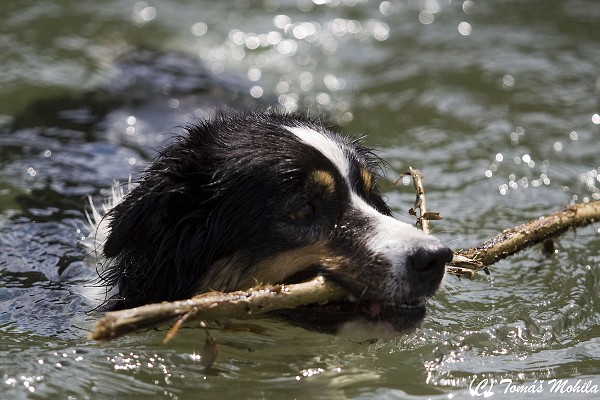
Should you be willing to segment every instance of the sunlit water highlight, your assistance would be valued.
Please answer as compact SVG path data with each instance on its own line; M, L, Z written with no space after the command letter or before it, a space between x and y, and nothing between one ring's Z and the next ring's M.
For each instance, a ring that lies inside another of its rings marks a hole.
M564 234L553 258L544 258L535 248L495 265L490 276L482 276L471 282L448 277L444 291L430 302L428 319L421 331L392 340L357 340L312 333L275 320L213 327L210 334L219 342L220 354L213 369L204 371L199 359L205 338L204 329L183 329L170 345L160 344L165 330L145 332L108 343L93 343L85 337L96 318L82 284L94 271L94 263L78 243L89 234L82 220L86 194L99 199L115 178L125 183L131 173L135 175L180 126L209 115L218 104L250 109L262 103L325 115L349 132L368 135L366 143L383 148L381 155L390 163L385 190L391 206L404 220L415 197L407 180L394 187L388 184L411 165L423 170L429 205L446 218L434 226L435 233L454 248L472 246L501 230L569 204L600 200L599 94L600 90L598 28L600 9L593 0L540 2L307 0L134 2L33 2L3 0L0 15L0 201L0 397L5 398L375 398L465 398L494 391L494 398L515 398L502 379L513 380L513 390L538 389L527 397L596 398L592 385L600 386L600 255L600 229L597 225ZM552 379L566 380L565 393L552 392Z

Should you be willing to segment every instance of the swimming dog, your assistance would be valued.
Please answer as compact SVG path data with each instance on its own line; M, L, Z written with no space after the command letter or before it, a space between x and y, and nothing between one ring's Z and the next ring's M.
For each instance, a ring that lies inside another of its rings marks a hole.
M100 276L112 293L105 303L111 309L121 309L153 302L180 299L211 290L230 291L251 288L258 284L298 282L320 274L340 284L353 294L345 301L281 312L288 317L321 330L334 331L346 323L357 320L391 325L396 331L406 331L420 325L425 315L425 303L439 288L452 252L436 238L394 218L378 188L381 160L360 141L335 132L319 121L303 116L269 111L220 115L188 127L187 131L159 154L128 193L117 198L104 217L97 215L91 219L105 260Z

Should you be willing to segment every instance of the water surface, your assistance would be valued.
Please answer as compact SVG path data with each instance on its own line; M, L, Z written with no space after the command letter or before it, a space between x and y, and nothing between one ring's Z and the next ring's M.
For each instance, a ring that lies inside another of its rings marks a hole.
M168 345L161 344L165 329L145 332L107 343L94 343L85 336L97 317L81 288L96 266L79 243L87 234L83 213L87 194L99 202L113 181L135 176L180 126L206 116L219 105L242 109L271 104L327 116L347 132L365 136L390 164L385 192L398 217L407 221L414 195L410 185L388 184L411 166L423 170L429 205L446 218L435 224L435 233L453 248L470 247L504 229L570 204L600 200L600 9L594 0L564 1L428 1L280 0L219 2L209 1L29 1L3 0L0 10L0 358L0 397L9 399L286 398L467 398L493 392L495 398L516 398L514 391L531 390L531 398L596 398L600 392L600 227L596 225L564 234L550 259L534 248L499 263L472 282L448 278L443 292L430 302L428 320L418 332L391 340L360 341L309 332L278 321L259 321L244 331L217 326L210 329L221 351L213 369L206 372L197 359L205 339L204 329L186 328Z

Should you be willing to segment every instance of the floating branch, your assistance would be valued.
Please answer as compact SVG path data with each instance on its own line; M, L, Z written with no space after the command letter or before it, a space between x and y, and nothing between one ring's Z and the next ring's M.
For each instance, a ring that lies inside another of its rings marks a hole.
M545 249L548 244L547 240L563 233L569 229L583 226L600 221L600 201L595 202L572 205L551 214L536 219L513 228L506 229L496 236L476 247L465 250L457 251L449 266L476 269L481 269L524 249L545 241Z
M201 294L187 300L151 304L129 309L109 312L97 322L89 338L96 340L104 340L111 339L136 330L153 327L179 319L187 320L194 319L212 320L222 318L246 317L261 314L279 309L292 308L308 304L321 304L333 300L341 300L350 294L338 285L321 277L317 277L309 281L290 285L270 285L248 290L228 293L212 292ZM181 324L177 324L175 331L168 334L167 341L172 338Z
M165 337L165 342L171 340L184 322L194 319L211 320L223 318L241 318L261 314L280 309L288 309L309 304L321 304L346 298L349 294L344 288L320 276L309 281L297 284L286 285L282 284L269 285L247 290L228 293L212 292L198 295L186 300L151 304L130 309L109 312L97 322L89 337L94 340L109 340L137 330L154 327L164 323L175 322ZM564 209L513 228L506 229L496 236L476 247L455 252L453 259L447 268L447 272L472 279L478 270L483 270L488 273L488 266L521 250L542 242L547 253L551 247L549 240L571 228L579 227L600 221L600 201L570 206ZM414 208L410 209L411 214L417 216L417 224L424 232L429 233L428 221L441 219L438 213L427 211L421 173L417 170L409 168L417 194ZM210 350L216 347L207 342Z

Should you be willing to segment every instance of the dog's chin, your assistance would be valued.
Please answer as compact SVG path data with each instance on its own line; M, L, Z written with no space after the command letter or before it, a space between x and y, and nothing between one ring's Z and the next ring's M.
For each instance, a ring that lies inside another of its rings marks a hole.
M425 298L420 298L407 303L396 305L389 305L379 301L358 301L351 295L347 300L332 302L322 305L311 305L298 307L292 310L284 310L277 313L298 325L308 329L320 332L367 338L381 337L388 338L410 333L420 327L426 315Z

